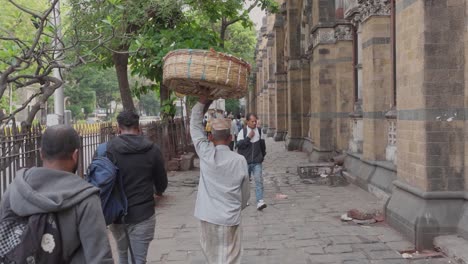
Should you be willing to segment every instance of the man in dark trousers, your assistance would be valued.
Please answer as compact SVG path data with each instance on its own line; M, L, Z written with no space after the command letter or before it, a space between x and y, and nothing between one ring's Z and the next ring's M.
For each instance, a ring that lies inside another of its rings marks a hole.
M78 151L80 144L79 134L71 127L62 125L48 127L42 135L41 150L41 157L43 161L43 167L34 167L27 169L22 169L17 172L14 180L9 186L2 200L0 211L0 220L21 216L30 216L34 214L50 213L56 212L57 221L51 226L58 226L61 235L63 259L69 260L67 263L113 263L104 217L102 212L98 189L75 174L78 164ZM59 246L54 244L54 240L49 240L48 246L51 254ZM30 263L39 263L40 260L34 260Z
M112 139L107 143L107 153L117 166L123 179L124 191L128 200L128 213L125 219L125 224L117 223L110 225L110 229L117 243L120 264L130 263L129 242L137 264L146 262L149 244L153 240L154 236L156 220L155 215L154 186L156 193L161 195L165 191L168 182L162 154L158 146L148 140L145 136L141 135L139 124L139 116L132 111L124 110L117 116L119 135ZM126 228L130 239L126 238L125 228Z
M252 175L255 181L255 189L257 206L257 210L262 210L267 207L266 203L264 201L264 192L262 170L262 163L266 154L266 150L264 136L261 132L261 129L257 127L257 116L250 112L246 117L246 125L239 133L237 138L238 142L238 153L244 156L247 161L249 176Z

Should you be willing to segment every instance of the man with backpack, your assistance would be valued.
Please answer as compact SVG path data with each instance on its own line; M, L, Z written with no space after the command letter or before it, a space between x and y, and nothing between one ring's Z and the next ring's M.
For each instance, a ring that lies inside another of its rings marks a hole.
M242 156L230 150L228 146L232 139L230 132L231 124L230 119L218 118L212 118L211 133L208 140L203 134L202 117L211 102L205 98L200 98L198 103L193 107L190 124L190 132L195 149L200 159L200 178L195 209L195 217L200 220L200 241L203 253L208 264L240 264L242 251L241 240L241 210L246 207L250 195L247 164Z
M0 263L113 263L111 252L99 196L99 190L75 174L78 164L80 140L79 136L73 127L62 125L48 127L43 133L41 144L41 157L43 161L43 167L35 167L19 170L2 199L0 211Z
M262 171L262 163L266 154L265 138L261 131L261 127L257 127L257 116L250 112L246 117L246 125L239 133L237 139L238 153L244 156L248 164L249 177L253 175L255 182L255 189L257 206L257 210L262 210L267 207L266 203L264 201L264 191Z
M135 263L146 263L146 259L150 242L153 241L156 221L155 216L155 209L154 192L161 196L167 187L168 182L162 154L159 147L142 135L139 126L139 116L132 111L124 110L117 117L119 135L107 142L106 149L106 154L115 164L118 169L118 174L122 179L124 192L128 203L127 213L124 218L124 224L121 220L109 226L116 241L119 255L119 263L128 263L130 257L135 259Z

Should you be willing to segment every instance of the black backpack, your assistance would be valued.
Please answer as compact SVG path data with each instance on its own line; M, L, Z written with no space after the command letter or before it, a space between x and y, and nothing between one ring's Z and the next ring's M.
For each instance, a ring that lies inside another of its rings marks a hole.
M24 217L17 216L6 218L0 221L0 263L9 264L37 264L56 263L60 264L69 262L63 259L62 240L61 234L58 225L58 219L56 213L42 213Z

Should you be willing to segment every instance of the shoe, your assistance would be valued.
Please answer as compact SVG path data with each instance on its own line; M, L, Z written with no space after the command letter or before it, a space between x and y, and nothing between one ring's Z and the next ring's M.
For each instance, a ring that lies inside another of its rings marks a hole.
M257 203L257 210L261 211L262 210L266 208L267 207L266 203L262 200L258 200L260 201Z

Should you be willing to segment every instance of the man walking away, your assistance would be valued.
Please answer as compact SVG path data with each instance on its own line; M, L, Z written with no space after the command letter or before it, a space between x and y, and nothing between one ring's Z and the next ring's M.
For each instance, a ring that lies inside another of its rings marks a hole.
M155 217L154 186L156 193L161 194L165 191L168 182L162 154L159 148L140 133L139 120L139 116L132 111L124 110L117 116L119 135L112 139L107 143L107 154L115 163L118 168L123 180L124 186L124 191L128 200L128 212L125 218L125 224L121 223L115 223L110 225L110 229L117 243L119 258L119 263L125 264L130 262L129 246L131 246L136 264L146 263L146 259L150 242L153 241L156 221ZM126 235L126 230L128 233L129 238Z
M34 167L27 169L22 169L18 171L14 180L9 186L2 200L0 211L0 221L19 216L23 217L45 213L55 213L57 220L56 224L60 232L63 259L71 263L113 263L99 196L99 190L75 174L78 164L78 151L80 144L80 138L76 131L70 126L59 125L48 127L42 135L41 150L41 157L43 161L43 167ZM50 240L48 244L50 252L59 247Z
M230 130L232 139L231 143L229 144L229 148L230 148L232 152L236 146L237 142L237 135L239 131L237 125L237 121L231 114L231 120L232 118Z
M246 118L247 125L240 131L237 138L238 142L238 153L244 156L247 161L249 176L253 175L255 182L255 189L257 206L257 210L262 210L267 207L266 203L264 201L264 191L262 171L262 163L266 154L266 149L264 136L261 132L261 128L257 128L257 117L254 113L249 113Z
M211 134L208 141L204 136L202 122L204 107L208 107L210 102L204 98L200 98L198 103L193 107L191 116L190 131L196 152L200 158L200 178L195 209L195 215L201 222L200 226L201 230L200 243L208 264L240 264L242 251L241 242L241 210L246 207L250 195L247 164L242 156L230 150L228 146L232 139L230 133L231 121L221 118L213 118Z

